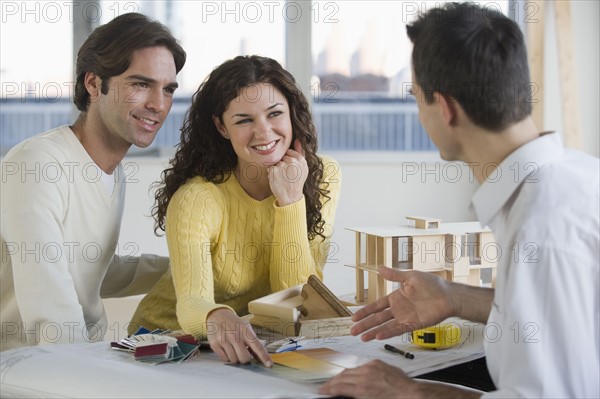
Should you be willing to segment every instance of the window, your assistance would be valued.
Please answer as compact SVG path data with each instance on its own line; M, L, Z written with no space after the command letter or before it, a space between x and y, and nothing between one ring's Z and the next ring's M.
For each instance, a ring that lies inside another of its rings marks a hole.
M405 34L405 25L421 11L441 2L375 1L312 1L307 12L305 0L271 1L123 1L111 0L76 2L28 2L3 0L1 4L0 61L0 148L3 152L25 138L61 124L71 123L76 114L71 100L74 88L72 39L74 22L78 17L96 24L103 24L124 13L134 11L143 13L168 25L188 53L188 60L178 79L180 86L171 112L152 148L171 148L179 142L179 130L194 91L215 66L240 54L260 54L276 59L291 71L294 65L286 65L286 53L310 47L296 41L286 50L286 28L306 22L310 18L311 27L299 41L311 38L312 77L295 77L311 81L310 92L315 120L320 137L321 151L433 151L434 147L418 122L416 105L406 93L410 80L410 59L411 45ZM508 1L484 2L507 13Z
M412 45L406 34L406 24L410 22L421 12L445 2L384 1L312 1L313 22L312 31L313 83L312 90L316 92L314 105L315 117L321 136L321 148L325 150L360 151L434 151L435 147L420 124L414 97L406 95L411 83L410 60ZM508 2L479 2L506 13Z

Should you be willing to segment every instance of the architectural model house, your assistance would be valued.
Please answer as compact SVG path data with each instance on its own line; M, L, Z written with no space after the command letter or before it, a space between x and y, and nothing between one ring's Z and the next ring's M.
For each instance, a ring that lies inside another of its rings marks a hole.
M498 253L498 247L489 228L482 228L479 222L442 223L440 219L424 217L406 217L413 225L348 228L356 233L356 265L348 265L356 268L356 300L358 304L370 303L392 291L392 283L379 276L376 267L381 266L407 270L417 270L434 273L447 280L478 286L482 285L481 274L482 269L490 269L488 284L493 285L495 278L495 270ZM368 276L368 286L365 295L365 271Z

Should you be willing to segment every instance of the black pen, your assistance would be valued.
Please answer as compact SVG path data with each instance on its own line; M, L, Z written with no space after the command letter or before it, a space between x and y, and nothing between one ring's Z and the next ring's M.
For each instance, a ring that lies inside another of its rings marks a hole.
M406 358L410 359L414 359L414 355L411 353L407 352L388 344L384 344L384 349L394 353L400 354Z

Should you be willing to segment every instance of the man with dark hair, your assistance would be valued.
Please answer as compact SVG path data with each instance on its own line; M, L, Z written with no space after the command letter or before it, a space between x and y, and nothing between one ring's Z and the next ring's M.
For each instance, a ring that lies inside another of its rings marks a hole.
M76 69L77 80L74 101L81 113L72 126L62 126L43 133L21 143L10 150L2 163L3 175L1 214L0 335L0 350L27 345L97 341L103 338L108 326L101 297L115 297L145 293L168 268L168 259L154 255L118 256L119 252L134 255L129 247L118 243L125 196L125 175L121 162L132 144L143 149L151 144L170 110L177 85L176 76L185 63L186 54L166 27L140 14L132 13L123 15L94 30L79 50ZM116 326L124 331L127 326Z
M417 326L434 325L452 316L493 325L498 333L494 340L484 340L487 366L497 390L484 393L436 382L410 379L401 370L379 361L344 371L321 388L321 393L358 397L532 397L567 397L572 398L599 397L600 354L599 235L599 159L577 151L563 149L558 132L539 133L531 118L529 73L523 36L515 23L500 13L472 4L452 4L428 11L406 29L413 44L413 92L417 99L420 120L444 159L466 161L481 185L471 201L480 223L493 229L499 250L495 289L477 287L448 282L434 275L416 271L401 271L380 267L379 272L384 278L400 283L400 287L387 296L366 306L354 315L353 335L361 334L364 341L389 338L412 330Z

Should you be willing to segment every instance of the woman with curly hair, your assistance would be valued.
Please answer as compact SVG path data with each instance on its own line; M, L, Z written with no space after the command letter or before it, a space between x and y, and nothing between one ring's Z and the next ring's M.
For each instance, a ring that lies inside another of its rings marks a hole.
M197 337L207 337L211 347L223 361L245 363L255 356L266 365L272 364L269 355L259 342L247 321L239 317L247 313L247 303L255 299L303 283L314 273L322 279L340 187L339 165L331 158L317 155L317 137L307 101L291 74L270 58L255 56L240 56L217 67L200 86L195 94L182 129L181 141L168 169L163 172L154 207L155 231L165 230L172 267L142 301L133 317L130 333L138 327L183 330Z

